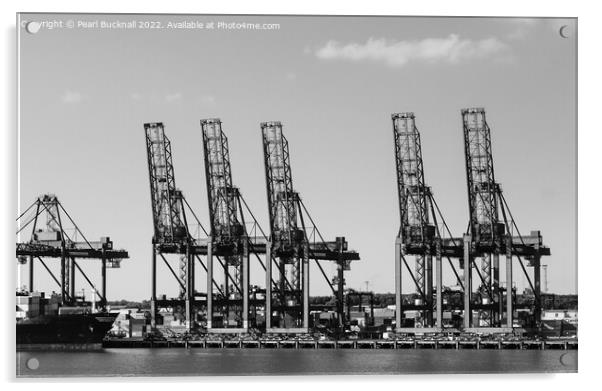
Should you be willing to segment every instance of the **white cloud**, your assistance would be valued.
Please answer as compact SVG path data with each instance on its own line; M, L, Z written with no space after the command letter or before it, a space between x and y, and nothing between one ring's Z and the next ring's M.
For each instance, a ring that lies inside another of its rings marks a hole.
M286 75L286 79L290 80L293 81L291 80L296 80L297 76L296 73L292 72L287 72Z
M165 97L165 101L169 103L172 103L178 101L182 98L182 94L179 92L175 93L167 94Z
M489 38L480 40L462 39L456 34L451 34L446 38L428 38L416 41L388 41L382 38L377 39L371 38L365 43L355 43L341 44L336 41L330 41L314 52L319 59L331 60L340 59L345 60L382 62L392 67L401 67L412 61L433 63L440 62L453 64L473 59L478 59L490 57L496 57L496 59L507 50L508 46L496 38Z
M81 93L74 91L67 91L61 96L61 100L63 103L70 104L75 104L80 102L83 100L83 96Z

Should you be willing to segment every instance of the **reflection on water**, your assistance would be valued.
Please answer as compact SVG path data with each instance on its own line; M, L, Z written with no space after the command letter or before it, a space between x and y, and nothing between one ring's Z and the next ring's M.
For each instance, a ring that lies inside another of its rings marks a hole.
M577 372L577 351L548 350L337 350L237 349L105 349L91 352L17 352L17 376L141 376L212 375L329 374L380 374L443 373Z

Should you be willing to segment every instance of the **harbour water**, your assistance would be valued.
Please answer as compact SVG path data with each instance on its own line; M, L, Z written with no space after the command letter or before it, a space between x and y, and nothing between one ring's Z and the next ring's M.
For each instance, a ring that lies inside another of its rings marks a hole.
M415 350L332 350L244 349L103 349L95 351L69 352L51 352L45 351L17 352L17 377L76 377L99 376L194 376L217 375L289 375L334 374L341 375L453 373L520 373L577 372L577 350Z

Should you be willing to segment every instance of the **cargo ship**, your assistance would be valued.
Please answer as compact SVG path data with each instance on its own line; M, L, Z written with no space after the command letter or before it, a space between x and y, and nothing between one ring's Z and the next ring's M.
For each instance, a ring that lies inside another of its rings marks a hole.
M50 298L45 298L43 293L33 292L17 292L16 340L17 350L54 348L65 349L92 348L96 345L101 346L102 339L111 328L117 315L104 311L97 311L90 305L84 301L77 302L71 306L60 306L60 296L53 294Z

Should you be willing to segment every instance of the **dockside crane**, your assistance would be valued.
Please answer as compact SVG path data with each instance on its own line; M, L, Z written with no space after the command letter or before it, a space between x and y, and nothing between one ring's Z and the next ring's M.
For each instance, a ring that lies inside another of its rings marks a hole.
M469 217L468 231L464 236L464 328L468 329L474 326L472 320L472 308L479 310L480 316L478 327L502 327L503 303L503 291L500 283L499 268L499 255L506 255L506 329L511 331L513 323L513 303L512 294L513 280L512 261L515 256L534 294L534 312L535 324L539 325L541 320L540 277L541 256L550 255L550 249L543 245L543 240L539 231L533 231L527 236L521 235L499 185L495 180L490 131L483 108L470 108L461 110L463 129L468 195ZM473 266L479 276L481 283L479 290L480 303L473 303L472 271ZM528 265L534 268L534 283L530 278L524 263L522 257L529 261ZM478 258L482 259L480 270L475 262Z
M125 249L113 249L113 243L108 236L101 237L99 241L89 241L54 194L44 194L36 199L17 219L18 230L17 231L16 256L19 263L24 264L29 263L29 291L33 292L35 288L34 281L36 261L42 265L59 287L61 298L61 305L73 305L76 301L76 276L78 270L99 298L98 307L105 309L107 302L107 278L106 269L111 268L119 268L122 260L130 257ZM100 260L101 272L101 286L99 290L79 264L80 260ZM60 259L60 274L58 279L47 262L49 260ZM20 241L22 233L27 227L31 227L31 235L27 241Z
M152 241L152 278L151 319L152 328L156 327L157 306L166 306L174 308L179 308L185 312L186 325L188 329L194 328L195 319L193 315L197 297L202 297L206 295L195 290L195 258L207 272L207 268L200 257L207 254L207 245L199 240L192 234L187 217L187 211L192 217L198 227L206 234L208 233L188 203L181 190L176 187L170 139L166 136L163 123L144 123L146 142L154 233ZM157 298L157 255L161 258L180 287L179 297L175 299ZM171 254L179 257L179 274L174 270L167 258Z
M400 228L397 236L395 248L396 262L395 266L396 288L396 331L412 331L402 326L404 310L412 309L421 311L425 327L442 329L443 307L442 276L443 271L442 258L446 258L461 287L462 283L451 258L460 258L462 254L462 238L453 238L429 187L425 185L420 134L416 126L414 112L392 114L400 220ZM420 298L413 304L404 304L402 298L402 274L404 264ZM412 255L415 259L415 268L413 273L405 257ZM435 275L436 295L433 299L433 255L435 259ZM439 225L446 231L447 237L443 238ZM436 324L433 317L435 312Z
M266 330L273 332L307 332L309 328L309 305L310 289L309 272L310 268L309 260L313 258L336 298L339 328L342 329L344 322L343 297L344 283L344 270L349 270L350 262L359 259L359 253L347 249L347 243L344 237L337 237L335 241L326 242L317 228L300 197L293 187L288 142L284 136L281 123L277 121L261 123L270 228L269 241L266 250L266 259L274 259L276 264L277 291L272 294L272 262L266 262ZM321 260L334 261L337 265L337 275L333 282L327 277L320 262ZM305 225L308 218L312 229ZM274 310L277 314L276 318L271 318Z
M222 121L218 118L201 120L206 180L211 228L207 244L210 249L207 256L208 282L214 278L214 257L222 256L224 262L220 261L224 274L224 289L223 296L219 302L223 317L223 327L214 327L213 321L214 301L213 288L209 290L207 295L208 329L213 332L233 332L233 329L239 328L241 333L247 332L250 325L250 305L257 306L257 300L250 304L250 254L253 254L265 271L265 266L258 254L265 254L267 238L237 187L233 186L229 152L228 139L222 128ZM252 224L251 235L247 232L247 222ZM231 303L236 308L233 313L230 308ZM255 327L257 319L252 319ZM251 218L245 217L245 211Z

